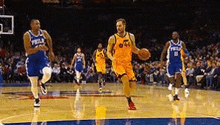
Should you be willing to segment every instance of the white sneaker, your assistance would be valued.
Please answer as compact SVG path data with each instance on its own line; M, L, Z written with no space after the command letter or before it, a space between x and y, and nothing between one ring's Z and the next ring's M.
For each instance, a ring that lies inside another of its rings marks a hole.
M171 94L167 95L167 96L169 100L169 101L173 101L173 98L172 94Z
M187 87L185 90L185 97L188 98L189 96L189 91Z
M34 103L34 107L40 107L40 99L38 98L39 99L35 99Z
M169 83L168 90L172 91L170 90L172 90L172 86L174 85L170 84Z

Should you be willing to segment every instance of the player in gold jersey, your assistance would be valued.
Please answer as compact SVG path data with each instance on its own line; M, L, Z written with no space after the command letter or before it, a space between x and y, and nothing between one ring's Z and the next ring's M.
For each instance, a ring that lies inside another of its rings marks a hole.
M134 74L133 69L131 62L132 58L132 52L136 54L138 54L139 50L136 46L135 41L135 36L131 33L125 31L126 25L126 21L123 19L117 19L116 22L117 33L111 36L108 41L107 54L109 58L112 62L113 69L116 74L123 84L123 90L126 97L128 101L129 109L130 110L136 110L136 108L132 100L131 99L131 89L136 89L136 79Z
M98 48L94 51L93 56L93 61L95 62L96 70L98 75L99 91L101 91L103 86L104 84L105 86L105 81L106 67L105 62L107 55L106 57L106 52L103 48L101 43L99 43L98 46Z

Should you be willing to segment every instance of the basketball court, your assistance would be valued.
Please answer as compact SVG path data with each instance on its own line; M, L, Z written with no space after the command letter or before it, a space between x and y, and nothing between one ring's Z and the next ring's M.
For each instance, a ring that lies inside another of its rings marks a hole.
M137 109L136 111L127 111L127 101L123 94L122 88L122 84L109 83L106 85L101 93L97 91L97 83L88 83L82 85L77 93L77 87L72 83L55 83L48 87L48 95L46 96L41 95L41 108L35 108L33 106L34 100L29 86L23 87L3 87L0 97L0 125L17 124L21 125L36 124L44 125L49 124L66 125L64 124L83 125L163 125L167 124L170 125L175 123L183 125L183 124L187 125L202 124L206 125L208 124L215 125L220 124L219 115L220 117L220 92L216 91L201 90L191 89L189 98L185 99L183 90L180 91L180 101L171 102L167 96L170 93L167 89L167 87L154 86L142 85L138 85L137 91L133 95L133 101L135 102Z

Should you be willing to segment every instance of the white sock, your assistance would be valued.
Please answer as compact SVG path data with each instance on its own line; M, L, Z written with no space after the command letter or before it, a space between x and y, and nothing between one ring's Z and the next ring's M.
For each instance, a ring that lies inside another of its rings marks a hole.
M77 83L79 83L81 74L79 71L76 71L76 77Z
M178 95L179 91L179 88L175 88L175 95Z

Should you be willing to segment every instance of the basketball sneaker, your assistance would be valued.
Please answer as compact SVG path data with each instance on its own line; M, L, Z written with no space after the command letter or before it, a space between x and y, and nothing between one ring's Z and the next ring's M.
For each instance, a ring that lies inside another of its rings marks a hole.
M188 88L185 88L185 97L188 98L189 96L189 92Z
M170 90L172 90L172 86L174 86L170 83L168 87L168 90L172 91Z
M41 83L41 91L43 95L46 95L47 94L47 90L45 84Z
M129 107L128 110L136 110L136 108L133 102L132 101L129 103Z
M34 107L40 107L40 99L38 98L36 99L35 99L34 103Z
M178 100L176 101L180 100L178 96L179 95L174 95L173 100L175 101Z

